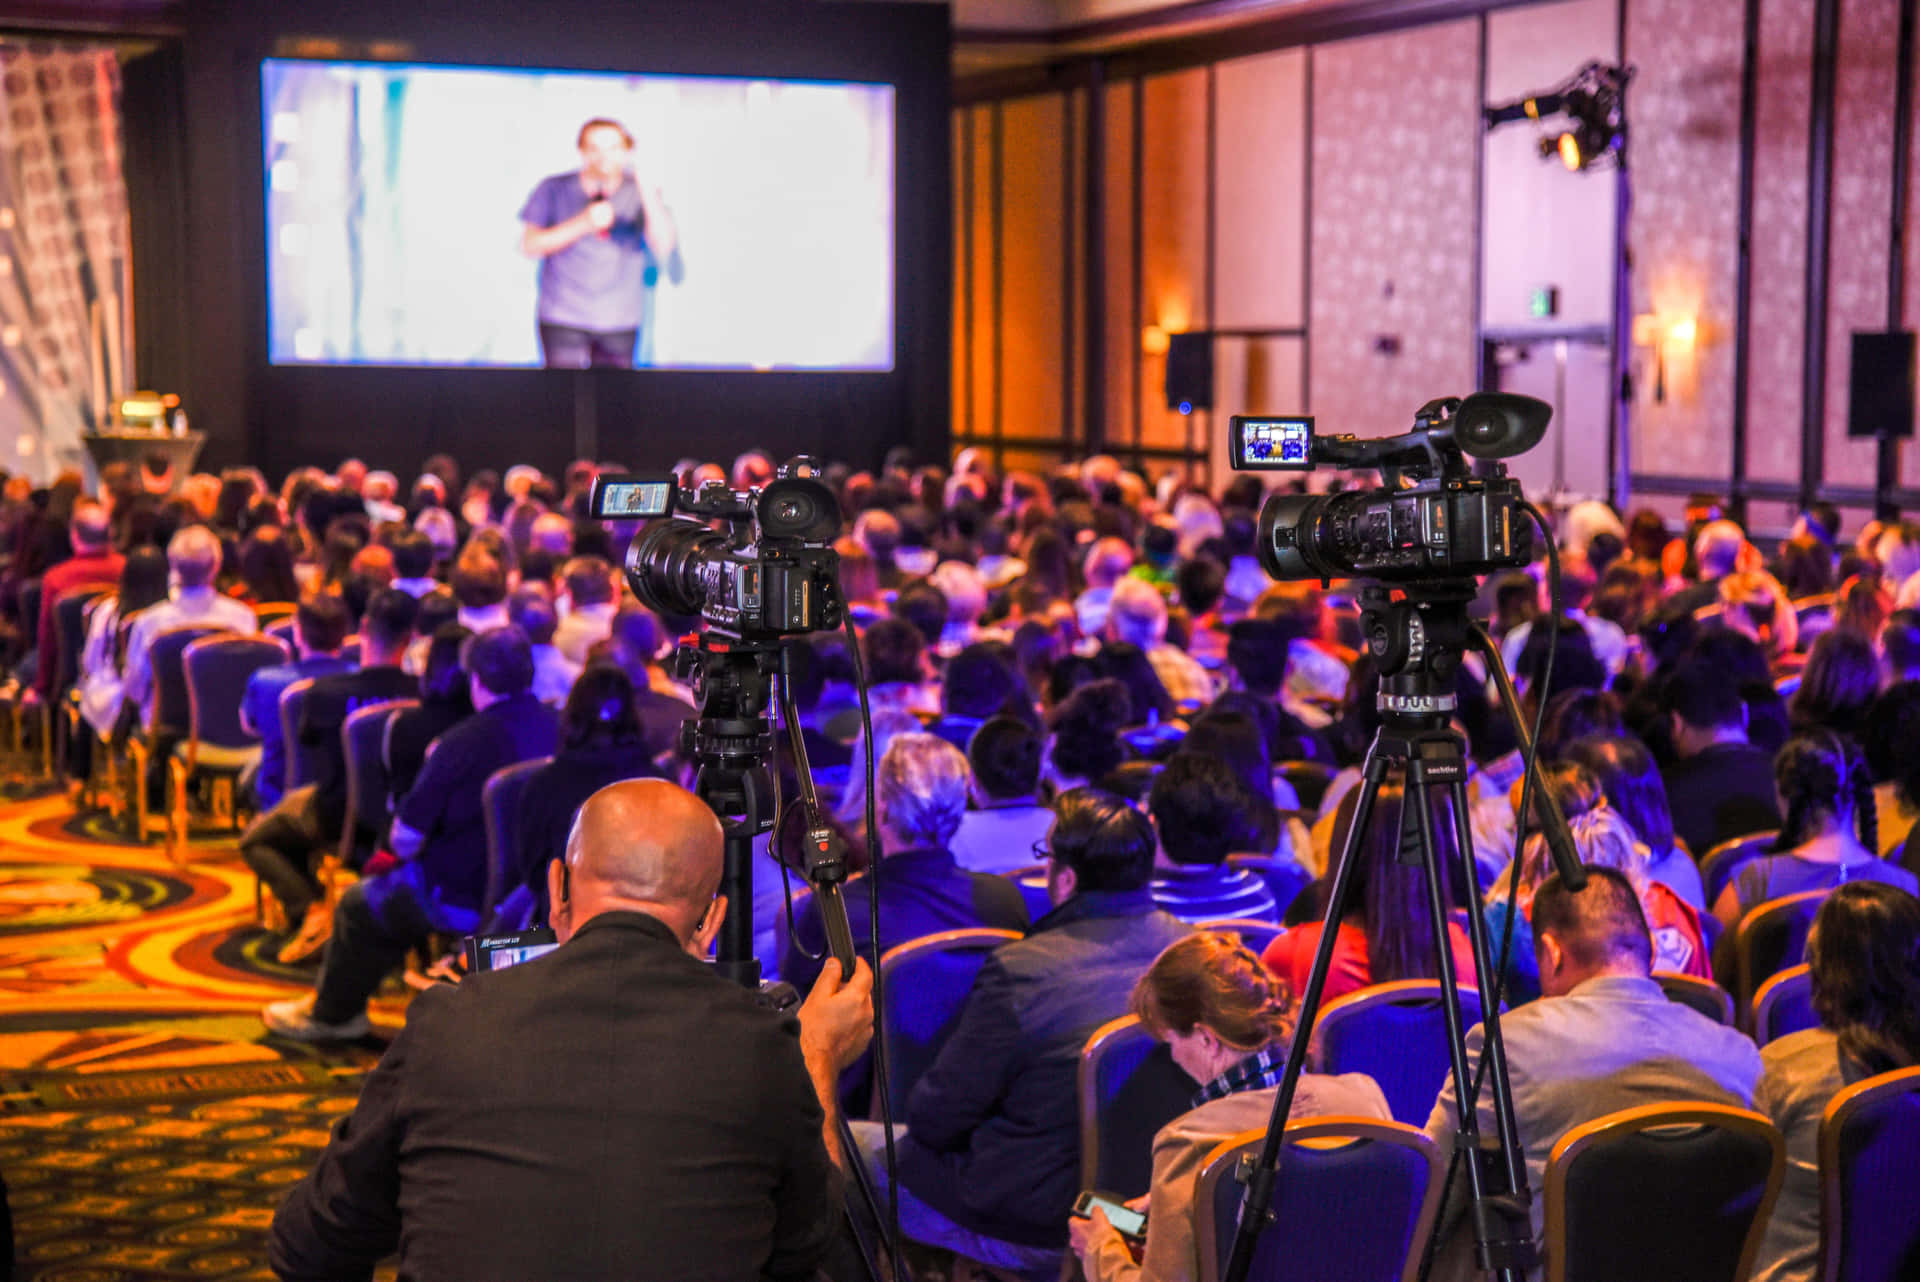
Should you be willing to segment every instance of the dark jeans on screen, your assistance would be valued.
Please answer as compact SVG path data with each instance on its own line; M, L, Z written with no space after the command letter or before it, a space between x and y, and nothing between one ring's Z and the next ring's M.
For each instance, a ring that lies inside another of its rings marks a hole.
M638 329L600 332L540 322L539 332L545 365L549 368L633 367Z

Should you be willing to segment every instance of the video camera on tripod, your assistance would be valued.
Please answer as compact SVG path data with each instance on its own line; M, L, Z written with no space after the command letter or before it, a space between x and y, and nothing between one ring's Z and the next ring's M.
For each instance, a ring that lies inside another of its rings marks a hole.
M1531 1234L1529 1189L1499 1029L1500 988L1506 954L1494 961L1480 913L1466 913L1485 1033L1479 1071L1487 1073L1498 1140L1497 1170L1481 1166L1476 1103L1480 1085L1466 1048L1466 1026L1450 948L1442 859L1454 858L1460 884L1478 887L1470 826L1466 742L1453 723L1462 662L1469 647L1483 655L1515 729L1527 767L1521 814L1535 801L1558 873L1576 892L1586 883L1564 818L1539 781L1531 735L1494 641L1467 613L1481 575L1532 562L1532 523L1546 535L1557 582L1557 560L1546 525L1500 462L1538 444L1552 416L1546 403L1510 393L1431 400L1416 413L1414 430L1390 438L1316 437L1312 418L1233 417L1229 455L1236 470L1307 471L1319 465L1381 471L1382 487L1325 494L1279 494L1266 499L1259 517L1258 555L1268 575L1283 580L1358 578L1362 636L1380 674L1380 728L1366 756L1352 820L1334 868L1326 915L1261 1154L1242 1174L1246 1193L1224 1280L1244 1282L1271 1210L1285 1128L1331 963L1367 828L1381 787L1393 773L1406 779L1401 858L1425 867L1451 1070L1460 1104L1456 1158L1464 1152L1478 1262L1506 1282L1519 1282L1538 1257Z

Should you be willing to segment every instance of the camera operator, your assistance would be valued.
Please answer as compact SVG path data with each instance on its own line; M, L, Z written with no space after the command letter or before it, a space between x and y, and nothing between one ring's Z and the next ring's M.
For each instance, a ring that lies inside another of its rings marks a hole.
M847 983L830 966L794 1020L775 1016L699 961L724 920L722 828L706 804L665 780L630 780L601 789L579 812L564 858L548 869L557 950L528 963L425 992L311 1174L292 1191L274 1218L270 1264L281 1279L366 1278L378 1259L399 1248L401 1276L442 1278L809 1278L835 1236L839 1191L834 1078L863 1051L871 1034L870 972L863 961Z

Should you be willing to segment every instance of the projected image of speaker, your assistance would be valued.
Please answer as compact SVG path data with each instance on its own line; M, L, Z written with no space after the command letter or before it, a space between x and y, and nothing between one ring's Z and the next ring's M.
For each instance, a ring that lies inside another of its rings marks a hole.
M1848 408L1848 433L1850 437L1905 437L1913 435L1916 411L1916 334L1911 331L1855 332L1852 336Z
M1205 332L1172 334L1168 336L1164 385L1167 408L1183 413L1212 408L1213 370L1212 335Z

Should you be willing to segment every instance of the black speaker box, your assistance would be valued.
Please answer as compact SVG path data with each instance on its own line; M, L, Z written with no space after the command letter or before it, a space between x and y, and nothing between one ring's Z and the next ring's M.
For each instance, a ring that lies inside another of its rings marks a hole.
M1178 410L1184 405L1195 410L1212 409L1213 371L1212 335L1206 332L1170 334L1165 369L1164 389L1168 410Z
M1916 410L1916 334L1911 331L1857 332L1852 334L1848 408L1848 433L1850 437L1905 437L1913 435Z

